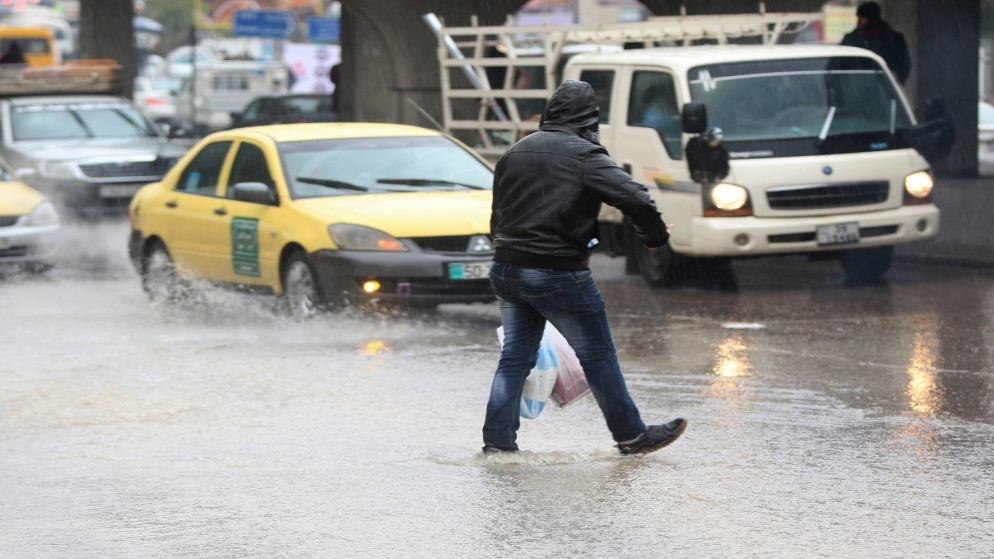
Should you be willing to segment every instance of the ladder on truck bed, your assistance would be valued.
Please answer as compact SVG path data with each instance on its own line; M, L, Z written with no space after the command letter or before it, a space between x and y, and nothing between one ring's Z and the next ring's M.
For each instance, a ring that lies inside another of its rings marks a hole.
M444 129L466 141L486 157L497 157L523 135L538 129L540 114L545 102L556 89L562 69L569 57L580 52L617 51L635 42L647 46L687 46L699 41L725 44L732 40L747 38L758 39L764 44L776 44L782 37L799 32L812 22L822 20L822 13L765 13L761 8L761 13L749 14L651 17L641 22L592 25L513 25L510 17L504 26L479 26L474 15L469 26L447 26L433 14L426 14L423 19L435 33L438 40L437 56L439 61ZM501 83L492 83L488 76L497 78Z

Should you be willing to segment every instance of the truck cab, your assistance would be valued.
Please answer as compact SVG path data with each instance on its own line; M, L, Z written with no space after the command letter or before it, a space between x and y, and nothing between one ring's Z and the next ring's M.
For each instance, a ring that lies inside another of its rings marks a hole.
M887 272L894 245L936 237L939 229L939 211L931 201L932 179L927 161L911 145L907 132L915 123L902 92L880 59L867 50L831 45L727 46L643 49L575 56L567 65L563 77L592 83L601 101L601 139L614 159L647 187L667 221L675 225L668 248L651 254L634 241L623 248L649 283L661 285L679 283L690 264L749 256L796 253L818 253L839 258L847 274L865 280ZM709 183L695 180L688 165L685 147L692 136L682 129L682 110L688 103L706 107L707 127L728 153L728 175ZM620 214L608 209L601 218L607 228L623 225Z

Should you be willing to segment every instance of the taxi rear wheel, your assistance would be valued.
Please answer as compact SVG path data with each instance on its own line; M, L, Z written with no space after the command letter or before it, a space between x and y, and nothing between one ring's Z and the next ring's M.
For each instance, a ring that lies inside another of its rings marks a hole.
M181 281L176 273L175 266L165 246L160 243L155 243L149 250L144 260L142 270L142 286L153 302L163 303L178 301L182 295L182 288Z
M295 252L286 259L283 274L283 289L286 305L291 315L296 318L306 318L317 314L322 308L324 304L320 286L309 258L302 252Z

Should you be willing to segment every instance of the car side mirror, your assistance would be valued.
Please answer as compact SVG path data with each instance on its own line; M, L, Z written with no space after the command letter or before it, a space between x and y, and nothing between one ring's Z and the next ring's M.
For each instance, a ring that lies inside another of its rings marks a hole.
M681 114L683 132L691 134L703 134L707 129L707 112L705 103L692 102L684 104Z
M234 200L256 203L275 205L276 201L272 189L264 183L256 182L244 182L235 184L233 196Z

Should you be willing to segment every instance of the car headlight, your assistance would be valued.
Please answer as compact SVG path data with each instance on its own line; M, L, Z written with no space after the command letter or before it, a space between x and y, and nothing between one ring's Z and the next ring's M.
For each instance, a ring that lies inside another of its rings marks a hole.
M27 218L25 225L32 226L42 226L56 224L59 220L57 211L54 205L50 202L42 202L35 207L30 213Z
M745 188L737 185L726 183L718 183L711 191L711 198L712 202L717 209L725 211L734 211L743 208L748 200L748 193Z
M39 173L42 177L50 179L72 179L77 177L75 166L67 162L55 161L40 162L38 166Z
M928 197L931 193L934 186L934 182L931 174L927 171L921 171L910 174L906 177L904 182L905 192L914 199L922 200Z
M335 243L343 250L386 251L407 251L407 249L400 241L384 232L376 229L360 225L338 223L330 225L328 229Z

